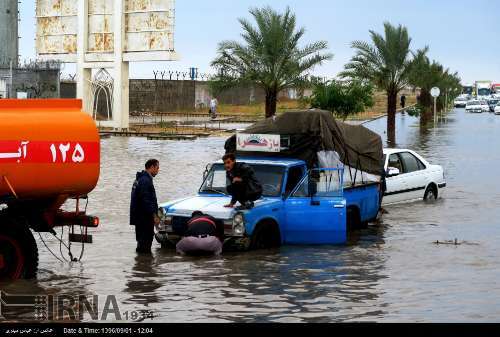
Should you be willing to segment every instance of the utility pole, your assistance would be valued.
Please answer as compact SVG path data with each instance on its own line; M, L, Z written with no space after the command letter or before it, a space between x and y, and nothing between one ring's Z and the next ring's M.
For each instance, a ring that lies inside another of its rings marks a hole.
M8 98L13 98L13 63L11 59L10 64L10 72L9 83Z

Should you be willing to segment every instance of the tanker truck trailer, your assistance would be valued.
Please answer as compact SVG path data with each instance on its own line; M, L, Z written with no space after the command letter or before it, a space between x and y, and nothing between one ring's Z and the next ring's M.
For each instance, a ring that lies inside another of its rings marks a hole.
M87 243L91 243L91 237L86 230L90 227L98 227L99 218L87 215L81 206L88 195L96 186L100 171L100 145L99 134L94 122L90 116L82 111L82 104L80 100L20 100L0 99L0 278L35 278L38 266L38 251L33 232L55 234L55 227L69 226L69 241ZM68 211L61 208L68 199L75 199L75 208Z

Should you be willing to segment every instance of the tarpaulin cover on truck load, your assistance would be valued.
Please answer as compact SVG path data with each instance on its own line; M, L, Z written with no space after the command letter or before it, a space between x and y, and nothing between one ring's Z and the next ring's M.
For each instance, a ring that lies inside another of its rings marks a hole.
M384 167L383 158L383 147L381 137L372 131L360 125L350 125L336 120L330 111L315 110L302 110L286 112L276 117L263 120L245 129L242 133L247 134L272 134L281 135L281 151L277 153L249 152L236 152L236 134L227 140L225 146L226 152L256 156L275 156L301 159L307 162L309 167L314 167L318 162L318 151L336 151L342 163L356 169L375 175L381 175Z

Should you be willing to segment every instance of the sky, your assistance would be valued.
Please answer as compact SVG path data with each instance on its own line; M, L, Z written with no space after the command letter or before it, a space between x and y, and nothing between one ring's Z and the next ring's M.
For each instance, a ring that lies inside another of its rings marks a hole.
M332 78L337 75L354 54L350 46L351 42L355 40L369 41L369 30L383 33L383 23L387 21L395 25L401 24L407 27L412 40L411 48L415 50L429 45L429 57L458 72L464 84L472 83L476 80L490 80L500 82L500 26L499 22L500 10L500 0L441 0L437 1L425 0L274 0L262 1L258 0L176 0L175 50L180 56L180 61L136 63L130 65L130 78L152 78L154 70L188 71L189 67L197 67L201 73L214 73L209 64L215 57L218 43L223 40L240 40L241 28L237 18L250 18L249 8L269 5L278 10L284 10L288 5L296 15L298 26L304 27L306 31L303 42L308 43L320 40L328 41L329 51L335 55L333 59L314 69L314 75ZM36 58L35 45L35 0L20 0L21 23L19 28L20 40L20 53L22 59ZM63 71L67 73L75 73L74 65L67 64Z

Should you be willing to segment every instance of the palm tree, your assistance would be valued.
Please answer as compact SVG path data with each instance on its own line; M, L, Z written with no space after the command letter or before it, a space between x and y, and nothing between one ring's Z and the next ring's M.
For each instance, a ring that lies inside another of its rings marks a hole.
M438 99L438 106L441 110L447 103L447 96L454 97L459 93L461 88L460 79L457 72L452 74L449 69L445 69L443 65L436 61L431 61L426 55L428 48L417 50L414 56L409 77L410 84L420 88L420 93L419 104L423 109L420 117L423 124L432 119L432 115L433 99L430 94L432 87L440 87L442 94Z
M211 65L217 69L219 74L215 81L219 83L217 87L225 87L240 83L257 84L264 89L266 96L266 118L275 115L278 95L280 91L293 87L299 87L304 81L308 72L318 65L332 58L332 54L322 53L327 47L327 43L323 41L314 42L303 47L298 46L305 33L305 28L296 29L296 17L288 7L283 14L277 12L270 7L250 9L250 13L255 20L256 26L245 19L239 19L243 31L242 36L244 43L233 41L222 41L218 47L218 55Z
M389 143L395 143L395 118L397 106L397 100L399 92L408 85L408 78L411 62L411 57L410 49L411 39L408 34L407 28L400 25L396 27L387 22L384 24L385 36L370 30L371 39L373 44L361 41L354 41L351 46L356 50L356 54L346 66L344 71L341 74L342 77L353 78L369 82L381 90L385 91L387 95L387 134Z

